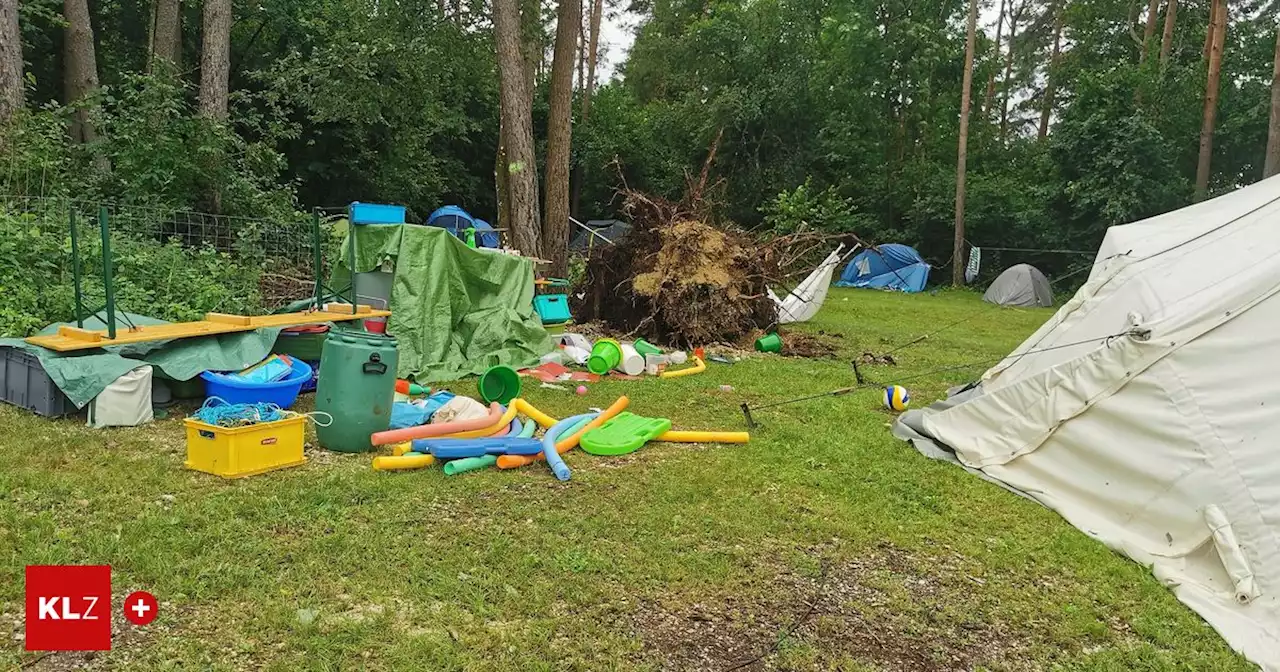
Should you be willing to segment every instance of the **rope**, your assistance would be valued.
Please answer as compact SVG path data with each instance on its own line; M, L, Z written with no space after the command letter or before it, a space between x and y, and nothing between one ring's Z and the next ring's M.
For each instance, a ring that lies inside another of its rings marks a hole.
M744 404L747 411L756 411L831 396L838 396L862 389L883 388L881 383L866 381L851 387L770 403L752 406ZM1002 357L984 359L957 365L942 367L905 377L896 378L893 384L897 384L946 372L993 364L1011 358L1007 355ZM1020 354L1018 358L1028 355L1103 341L1108 347L1113 339L1133 333L1133 329L1117 333L1028 351Z
M326 412L316 411L305 414L283 409L274 403L231 404L218 396L207 398L204 404L191 416L207 424L230 428L277 421L295 417L308 417L320 427L326 427L333 423L333 417ZM318 416L326 416L327 422L322 423L318 421Z
M983 316L994 310L1002 307L998 305L992 304L967 316L911 340L895 346L882 354L887 355L904 349L928 339L955 326L968 322L978 317ZM1116 257L1128 255L1129 251L1115 254L1095 262L1081 265L1065 274L1048 281L1050 286L1075 275L1085 270L1089 270L1096 266L1107 262Z

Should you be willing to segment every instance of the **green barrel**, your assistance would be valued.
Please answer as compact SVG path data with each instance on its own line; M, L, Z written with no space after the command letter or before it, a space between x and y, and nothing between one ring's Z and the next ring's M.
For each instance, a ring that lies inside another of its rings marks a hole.
M327 419L321 416L316 429L319 442L323 448L341 452L364 452L372 449L370 434L389 429L398 360L395 338L384 335L360 332L334 330L330 332L323 346L322 364L316 391L316 410L332 415L332 423L325 427L319 426Z

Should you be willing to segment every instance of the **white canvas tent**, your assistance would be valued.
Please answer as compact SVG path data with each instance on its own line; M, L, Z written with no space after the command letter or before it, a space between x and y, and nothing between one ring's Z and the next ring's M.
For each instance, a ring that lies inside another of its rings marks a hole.
M822 263L782 299L771 289L767 289L768 294L777 306L779 323L784 324L807 321L817 314L824 302L835 269L842 260L841 253L844 247L843 243L827 256Z
M1086 285L1043 326L984 376L980 388L916 416L910 423L925 437L950 449L961 464L1036 499L1091 536L1147 566L1235 648L1267 670L1280 670L1280 296L1280 180L1278 176L1207 202L1108 231Z

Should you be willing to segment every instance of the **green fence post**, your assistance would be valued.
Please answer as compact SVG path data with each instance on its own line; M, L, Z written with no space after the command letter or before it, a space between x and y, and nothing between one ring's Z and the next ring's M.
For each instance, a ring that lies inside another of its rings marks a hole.
M113 266L110 245L109 218L106 206L100 206L98 216L102 242L104 291L105 295L108 336L111 340L116 338L115 303L113 281Z
M314 306L316 310L322 309L323 294L322 267L323 262L322 255L321 219L319 209L313 207L312 217L313 239L313 268L315 284L314 293Z
M74 285L75 315L76 325L80 328L84 328L84 316L85 312L83 303L81 258L79 253L77 225L74 205L69 204L68 208L73 278Z

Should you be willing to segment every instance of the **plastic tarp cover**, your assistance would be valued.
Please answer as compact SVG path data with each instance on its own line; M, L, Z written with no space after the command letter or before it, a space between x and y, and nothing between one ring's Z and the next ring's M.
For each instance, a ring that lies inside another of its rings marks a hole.
M353 228L356 232L356 271L362 272L381 267L385 260L394 260L394 276L387 332L397 338L399 353L398 375L422 383L455 380L469 374L478 374L495 365L504 364L518 368L536 365L540 357L551 349L552 344L533 308L534 285L533 264L528 259L492 251L471 249L442 228L405 225L367 225ZM335 287L345 286L348 245L343 242L343 265L335 269Z
M82 408L119 377L148 363L171 379L181 381L190 380L206 370L240 370L260 361L269 354L280 328L267 328L249 332L141 343L92 350L61 353L27 343L21 339L0 339L0 347L15 347L35 355L50 378L77 408ZM125 318L137 325L166 325L166 321L125 312ZM96 316L83 321L86 329L106 329L105 323ZM55 333L62 322L41 329L40 334ZM127 328L127 324L118 319L118 329Z

